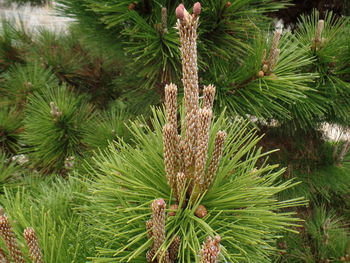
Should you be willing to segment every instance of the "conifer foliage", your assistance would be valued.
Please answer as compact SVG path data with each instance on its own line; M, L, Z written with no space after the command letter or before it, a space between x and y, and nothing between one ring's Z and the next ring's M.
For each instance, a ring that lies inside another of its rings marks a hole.
M80 123L88 120L92 114L92 109L84 96L78 96L67 88L63 87L54 87L43 92L43 94L37 93L30 97L26 115L24 122L25 132L23 136L23 141L28 147L27 151L32 159L32 163L44 171L50 171L54 170L59 171L64 168L69 168L68 162L70 158L77 158L82 155L84 148L82 145L83 131Z
M276 70L281 76L276 81L274 76L261 79L256 76L261 69L263 57L263 48L269 50L270 46L266 45L266 30L268 26L266 13L282 8L287 5L287 1L272 1L268 0L260 1L252 0L222 1L210 0L205 2L202 14L209 19L202 22L198 33L201 37L198 43L198 54L199 76L202 80L201 84L213 83L219 86L218 93L224 99L221 105L228 106L235 113L244 113L257 114L267 117L279 113L284 116L288 113L285 108L276 103L276 98L287 103L300 99L301 93L307 82L312 80L310 76L301 74L299 68L311 61L303 59L303 54L282 54L280 65L276 65ZM75 18L80 27L90 39L95 39L98 45L105 45L107 50L119 51L122 47L127 56L129 69L132 74L133 79L138 85L134 89L142 88L151 89L153 93L162 94L164 85L171 82L179 84L181 72L180 53L177 48L178 41L175 28L171 27L176 21L175 10L180 1L109 1L81 0L77 1L65 0L60 0L62 12L67 15ZM183 3L192 6L194 1L188 0ZM230 103L225 103L225 97L231 98ZM287 48L280 53L288 52ZM253 84L246 88L247 84ZM261 38L257 37L260 33Z
M195 3L192 15L180 4L176 10L178 31L180 36L183 74L183 83L185 94L183 109L178 122L178 109L176 104L177 88L173 83L165 87L165 114L159 110L155 110L152 122L153 132L138 121L132 125L131 130L137 143L137 148L121 142L115 144L118 152L113 147L101 154L96 155L96 178L89 188L90 193L87 197L91 205L82 208L86 216L91 218L91 231L100 241L101 246L97 248L97 256L92 258L92 262L203 262L269 262L269 256L272 251L271 243L276 237L277 233L295 223L292 213L283 212L278 209L296 206L302 203L301 198L280 202L275 199L274 195L292 186L291 181L279 185L276 180L283 171L265 163L264 158L268 155L255 147L259 140L245 122L238 120L230 123L223 115L216 119L212 115L215 88L211 85L204 88L203 100L199 100L197 57L197 29L201 7L200 3Z
M193 1L143 0L60 0L60 10L76 19L66 33L41 29L32 31L11 21L3 21L0 30L0 203L7 215L0 215L0 262L66 263L71 262L199 263L240 262L258 263L349 262L350 235L347 228L350 214L349 139L345 136L337 142L330 142L319 129L326 123L341 125L348 133L350 106L350 33L349 19L315 11L310 15L303 15L292 31L272 26L265 13L288 6L287 1L261 0L237 0L233 1L203 0L203 6ZM18 3L46 3L41 0L13 0ZM148 108L148 104L164 102L164 108ZM144 115L131 122L130 112ZM309 200L309 206L305 208L302 196ZM245 119L257 120L253 124Z

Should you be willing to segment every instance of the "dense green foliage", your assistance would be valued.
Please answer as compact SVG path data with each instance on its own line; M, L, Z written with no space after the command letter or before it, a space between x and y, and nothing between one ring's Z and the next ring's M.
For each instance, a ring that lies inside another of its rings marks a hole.
M280 202L274 199L274 195L294 185L290 182L276 183L277 178L284 172L275 166L263 162L267 154L255 147L259 139L245 122L238 121L228 124L226 119L220 117L214 124L210 133L212 140L219 129L224 129L228 132L227 147L224 153L215 182L200 202L211 212L201 220L193 214L199 203L189 206L175 216L168 218L166 227L168 234L167 243L171 241L171 236L177 233L182 237L179 262L198 262L197 254L205 237L209 234L217 234L222 235L223 257L230 262L270 262L268 257L273 251L272 242L280 231L295 223L291 212L277 212L275 210L299 205L304 202L299 198ZM145 222L150 215L150 202L157 198L164 198L169 205L175 202L166 181L163 160L162 126L165 118L156 110L152 122L153 132L140 122L133 123L131 129L137 144L137 148L121 142L111 145L110 149L96 156L97 169L91 173L96 176L87 196L92 205L83 208L84 214L91 223L91 235L100 240L102 246L97 249L97 255L93 258L93 262L123 262L127 261L138 262L146 262L145 254L149 246L146 235ZM213 152L213 143L209 152Z
M181 1L60 0L62 12L77 19L66 33L57 33L44 29L33 31L7 20L1 21L0 38L0 206L4 208L13 225L20 244L24 247L23 229L31 225L37 232L46 262L146 262L145 254L151 244L146 235L145 221L151 216L150 203L157 198L164 198L168 206L176 203L164 176L162 130L164 119L162 110L151 110L150 105L162 103L164 86L171 81L181 84L181 66L178 37L174 26L176 19L173 11ZM199 203L187 207L166 221L167 245L175 233L181 233L180 262L199 262L198 252L207 235L221 234L222 239L222 258L228 262L337 263L349 261L350 236L348 228L350 221L350 174L348 138L334 142L325 137L320 129L324 123L339 124L348 132L350 107L350 27L348 17L336 17L332 12L303 15L292 31L284 30L278 45L279 53L277 63L271 72L261 72L272 46L274 34L269 12L288 6L287 1L253 0L220 1L205 0L200 20L198 48L200 84L214 83L217 88L215 110L220 113L226 107L225 115L220 114L211 130L211 141L218 129L228 131L228 141L215 183L200 201L211 211L205 218L192 215ZM319 43L315 41L320 17L325 20ZM130 123L135 113L145 115ZM32 5L40 5L47 1L33 0ZM300 196L310 201L305 207ZM190 6L195 2L188 0L185 6ZM253 124L240 120L253 119ZM14 2L21 4L29 1L19 0ZM209 155L214 151L211 142Z
M24 246L24 240L21 238L24 228L30 226L36 230L44 256L44 262L58 263L67 262L87 262L85 260L89 250L89 238L86 234L86 223L82 217L72 211L76 205L80 203L76 194L84 192L84 187L79 181L71 179L67 180L56 178L36 178L32 175L23 187L19 189L6 190L0 201L1 206L5 207L7 215L9 216L19 241ZM1 248L5 247L1 242Z
M251 78L256 76L265 44L263 40L266 34L259 31L259 27L264 33L268 26L268 18L262 15L270 11L285 7L285 1L236 1L232 4L225 1L206 1L202 3L204 20L199 29L199 41L198 45L200 76L204 84L213 82L219 85L224 97L234 97L229 103L222 101L221 106L231 106L233 112L257 114L260 116L269 117L279 114L283 116L287 114L286 110L271 99L282 95L279 100L290 102L300 98L300 90L305 88L305 83L313 79L308 76L291 76L299 71L296 68L311 62L296 54L285 59L283 63L296 62L295 66L283 70L282 84L272 84L276 81L267 80L263 85L257 81L252 85L252 90L235 91L245 87ZM98 45L105 45L106 50L112 50L118 53L122 47L128 59L128 68L137 86L133 89L140 87L153 90L153 93L163 93L163 84L171 82L179 83L180 67L177 33L173 26L176 20L174 11L179 2L160 1L156 2L104 1L78 1L62 0L64 13L77 19L81 29L93 43L93 36L98 35ZM256 103L248 102L255 96L262 99ZM184 1L185 5L192 5L195 1ZM230 73L234 71L238 72L231 78ZM283 89L276 95L277 87ZM295 89L287 91L291 84ZM144 99L142 103L147 103L149 99ZM225 81L228 76L230 80L223 83L219 83ZM166 7L166 14L161 10ZM247 65L246 70L240 65ZM225 92L230 86L230 93ZM237 96L230 96L233 92Z
M91 118L92 110L85 98L74 94L64 87L55 87L47 90L42 95L37 93L30 97L28 105L26 109L26 117L24 121L24 126L25 132L23 136L23 142L31 148L27 149L34 165L44 170L58 169L65 166L64 162L68 157L79 158L82 154L83 149L82 144L83 131L80 124L83 121L87 121Z
M21 118L20 114L13 109L6 107L2 107L0 110L0 151L4 152L9 153L15 154L18 150L20 148L19 143L19 136L21 125Z

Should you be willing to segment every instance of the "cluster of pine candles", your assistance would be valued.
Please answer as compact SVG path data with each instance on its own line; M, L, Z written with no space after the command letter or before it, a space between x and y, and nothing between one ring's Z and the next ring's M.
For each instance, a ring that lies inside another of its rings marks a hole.
M196 204L211 185L215 176L223 150L226 132L220 130L216 135L213 155L207 169L209 137L215 93L215 87L211 85L205 86L203 90L203 98L201 104L199 98L198 72L197 61L197 37L198 17L201 11L201 6L198 2L193 5L193 14L189 13L181 3L176 9L177 27L180 36L183 78L185 115L184 122L181 127L181 136L178 132L177 86L173 83L165 86L165 103L167 123L163 127L164 161L167 181L177 202L171 205L169 216L174 216L179 209ZM167 249L162 247L166 237L165 223L166 219L166 202L162 199L157 199L152 202L152 218L145 223L148 231L148 238L153 240L153 245L147 254L147 262L168 263L176 262L181 237L175 236ZM213 263L218 262L220 254L220 236L212 237L208 236L199 253L201 263ZM200 204L195 211L196 216L202 218L207 215L207 208Z
M0 235L3 239L5 243L10 257L14 263L24 263L26 262L18 244L17 239L7 216L3 214L3 211L1 211L0 220ZM25 240L28 247L30 257L33 263L43 263L43 256L40 248L38 239L35 232L33 228L29 227L24 230L23 236ZM10 263L10 261L3 250L0 247L0 263Z
M166 222L169 217L180 216L183 209L192 210L196 218L205 218L213 209L208 209L201 203L203 198L211 187L215 179L223 153L225 141L229 139L230 132L227 128L228 134L224 131L217 131L211 143L208 135L212 125L215 89L213 85L205 86L200 97L198 81L197 52L197 29L201 6L198 2L193 5L193 14L189 13L182 4L176 8L177 28L180 36L184 94L184 117L178 120L179 112L177 103L178 87L174 84L165 85L165 96L166 123L163 127L163 148L165 175L173 197L169 203L169 209L164 199L157 199L152 202L151 207L152 217L147 222L142 216L142 225L146 222L147 236L151 245L146 255L147 262L154 263L174 263L180 261L182 241L186 238L177 232L166 231ZM0 234L8 250L4 251L0 248L0 263L24 263L26 258L22 252L7 216L0 214ZM225 238L221 241L221 236L210 233L205 229L205 238L200 237L199 247L193 250L201 263L217 263L225 257ZM275 30L269 54L265 50L261 66L258 70L258 76L254 72L254 78L268 76L274 77L273 72L279 59L280 51L278 47L281 38L282 30ZM44 262L38 239L33 228L28 228L23 232L28 248L29 255L33 263L40 263ZM325 21L320 20L318 24L313 42L313 49L320 49L325 39L321 37ZM50 102L51 116L55 120L61 117L62 111L54 102ZM73 157L67 157L65 167L72 167ZM209 145L214 145L212 154L208 155ZM152 200L159 196L153 196L146 201ZM124 258L117 262L125 262ZM141 258L145 260L143 253ZM184 256L181 260L187 260Z

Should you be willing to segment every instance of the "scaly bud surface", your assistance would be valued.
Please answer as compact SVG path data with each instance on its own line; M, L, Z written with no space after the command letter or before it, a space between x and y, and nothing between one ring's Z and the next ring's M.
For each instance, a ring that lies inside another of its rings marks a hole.
M24 237L26 241L27 245L29 249L30 256L33 262L36 263L43 263L43 257L39 244L38 239L35 232L33 228L26 228L24 231Z
M202 249L200 253L201 259L201 263L217 263L219 259L220 249L220 243L221 239L220 236L216 236L213 240L211 237L208 237L205 243L203 244Z
M12 227L7 217L3 215L1 216L0 217L0 235L3 239L9 252L11 257L15 263L25 263L22 253L19 248L15 235L12 229Z

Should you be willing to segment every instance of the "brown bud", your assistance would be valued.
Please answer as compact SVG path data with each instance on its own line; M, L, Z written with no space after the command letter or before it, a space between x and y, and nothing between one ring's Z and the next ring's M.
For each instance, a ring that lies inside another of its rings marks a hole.
M137 5L133 2L129 4L128 7L129 10L134 10L136 6Z
M194 5L193 9L193 13L196 17L197 16L201 13L201 4L198 2L197 1Z
M225 8L229 8L232 4L229 0L225 5Z
M154 200L156 201L154 202L156 206L160 207L161 208L165 208L166 204L164 200L165 199L156 199L158 200Z
M346 259L343 255L340 259L340 261L345 261Z
M170 216L175 216L178 209L178 204L172 204L170 207L169 217Z
M206 216L207 214L207 210L205 206L203 205L199 205L196 210L195 213L196 216L200 218L202 218Z
M176 9L176 17L181 20L184 18L184 11L185 9L183 4L180 4Z
M257 76L260 78L264 77L265 74L264 71L263 72L262 70L258 72Z
M282 241L278 243L278 247L281 249L287 249L287 245L285 241Z

